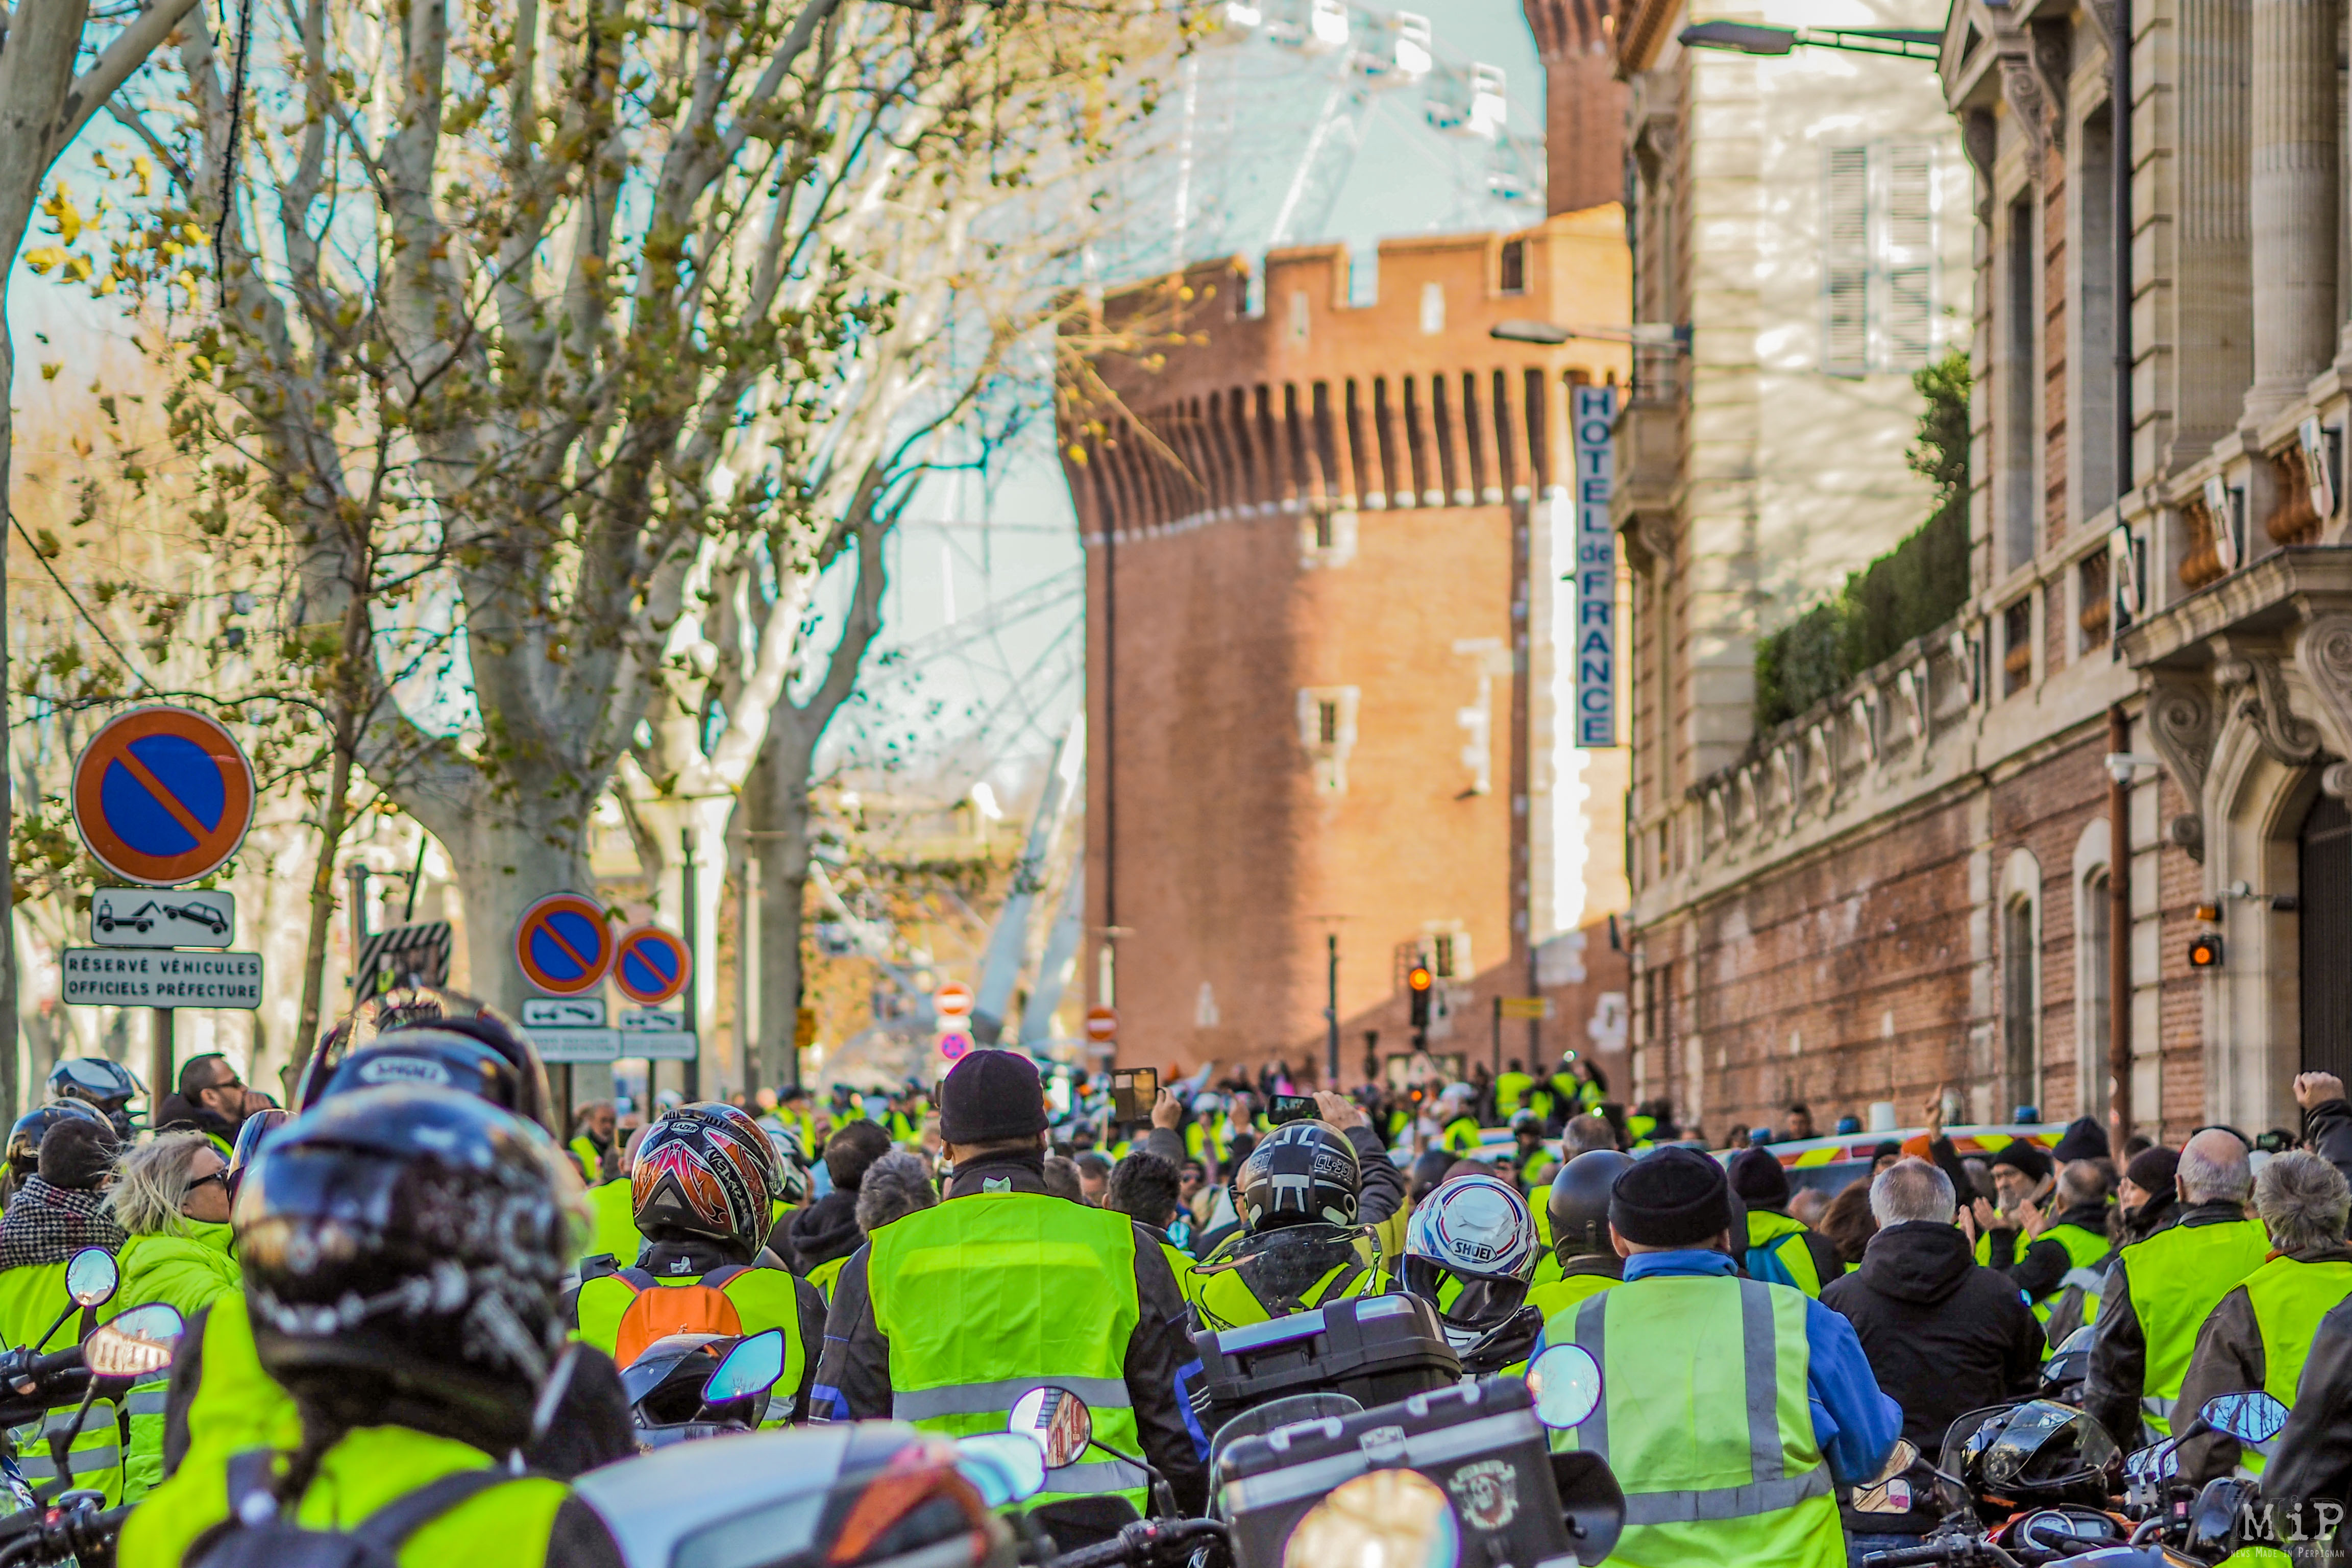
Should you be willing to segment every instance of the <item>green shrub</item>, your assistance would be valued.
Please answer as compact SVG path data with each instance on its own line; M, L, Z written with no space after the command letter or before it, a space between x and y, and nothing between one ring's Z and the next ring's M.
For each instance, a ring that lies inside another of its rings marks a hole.
M1849 576L1840 591L1759 642L1755 657L1755 714L1758 729L1769 731L1832 695L1861 673L1953 618L1969 591L1968 517L1969 366L1965 354L1956 352L1914 375L1914 384L1927 403L1906 461L1937 484L1937 503L1927 521L1895 548Z

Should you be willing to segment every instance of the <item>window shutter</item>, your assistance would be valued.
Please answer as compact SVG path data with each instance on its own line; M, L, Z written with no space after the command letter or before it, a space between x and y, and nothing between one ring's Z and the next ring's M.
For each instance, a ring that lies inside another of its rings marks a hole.
M1870 263L1868 148L1856 146L1828 149L1824 190L1824 309L1822 369L1830 374L1860 375L1868 369L1869 331L1868 307Z
M1881 258L1885 283L1879 368L1905 373L1926 366L1932 346L1935 258L1935 149L1931 144L1898 143L1884 147L1885 210Z

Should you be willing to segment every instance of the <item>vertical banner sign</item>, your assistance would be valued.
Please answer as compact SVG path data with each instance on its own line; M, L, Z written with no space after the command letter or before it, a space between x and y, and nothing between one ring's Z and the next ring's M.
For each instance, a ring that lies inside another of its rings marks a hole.
M1614 747L1616 552L1611 511L1616 390L1613 386L1573 385L1570 389L1575 482L1574 486L1575 687L1573 725L1574 745L1586 750Z

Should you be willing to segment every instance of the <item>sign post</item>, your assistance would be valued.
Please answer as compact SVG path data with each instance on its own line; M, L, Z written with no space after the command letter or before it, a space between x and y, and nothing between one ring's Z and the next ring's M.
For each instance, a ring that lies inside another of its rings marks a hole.
M210 716L187 708L154 704L123 713L101 727L76 760L68 795L76 827L86 847L105 869L141 889L171 889L210 876L234 858L251 825L256 792L251 766L231 732ZM69 1003L153 1007L148 1070L152 1101L174 1087L173 1010L182 1005L257 1007L262 962L255 953L179 953L177 942L224 949L234 937L234 898L226 892L194 890L152 898L129 889L97 889L92 904L92 948L66 951L63 1000ZM149 950L134 958L112 950L131 947Z

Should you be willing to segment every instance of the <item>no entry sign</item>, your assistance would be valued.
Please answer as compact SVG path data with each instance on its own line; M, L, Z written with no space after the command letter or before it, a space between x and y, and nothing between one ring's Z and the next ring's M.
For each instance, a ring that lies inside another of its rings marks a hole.
M522 974L534 987L551 995L571 996L592 991L601 984L612 965L616 946L602 906L584 896L564 891L543 898L528 908L519 921L515 936L515 957Z
M207 877L235 856L251 822L256 792L250 765L230 731L207 715L177 706L151 706L122 714L101 728L76 762L70 794L73 815L82 840L100 864L127 881L155 887L173 886Z
M655 1007L677 996L685 988L692 973L692 956L681 937L654 925L640 925L625 931L618 938L612 975L622 994L643 1006Z

